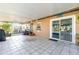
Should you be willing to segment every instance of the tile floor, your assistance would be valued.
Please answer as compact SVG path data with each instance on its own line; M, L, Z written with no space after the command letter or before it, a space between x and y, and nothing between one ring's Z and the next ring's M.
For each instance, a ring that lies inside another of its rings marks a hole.
M74 44L68 42L58 41L52 41L48 39L44 38L34 37L30 36L32 37L27 36L19 35L18 36L14 36L10 37L7 38L7 41L1 42L0 43L0 55L79 55L79 47Z

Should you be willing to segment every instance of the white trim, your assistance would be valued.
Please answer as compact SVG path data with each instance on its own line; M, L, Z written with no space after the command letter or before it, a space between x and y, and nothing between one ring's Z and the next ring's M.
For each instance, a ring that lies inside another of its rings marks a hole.
M51 19L50 22L50 38L53 39L52 36L52 21L60 20L59 21L61 20L59 19L64 20L62 19L72 18L72 43L76 43L76 16L74 15L70 15L72 16L66 16L54 19ZM61 39L57 39L55 40L59 40ZM59 37L60 37L60 36L59 35Z
M72 19L72 42L75 43L76 43L76 16L74 15Z
M50 20L50 38L52 38L52 20Z

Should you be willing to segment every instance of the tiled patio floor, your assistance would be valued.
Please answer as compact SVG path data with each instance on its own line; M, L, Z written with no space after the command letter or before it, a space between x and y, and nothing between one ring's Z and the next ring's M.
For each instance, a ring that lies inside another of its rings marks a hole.
M68 42L58 41L52 41L48 39L36 37L32 37L20 35L16 36L14 36L7 38L7 41L1 42L0 43L0 55L71 55L73 54L76 55L74 54L78 55L79 53L79 47L74 44Z

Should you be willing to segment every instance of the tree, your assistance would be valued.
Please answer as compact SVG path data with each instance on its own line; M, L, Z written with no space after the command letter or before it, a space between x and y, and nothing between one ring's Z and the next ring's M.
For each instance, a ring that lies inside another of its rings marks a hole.
M2 25L2 29L4 29L8 36L9 32L11 32L11 24L9 23L3 23Z

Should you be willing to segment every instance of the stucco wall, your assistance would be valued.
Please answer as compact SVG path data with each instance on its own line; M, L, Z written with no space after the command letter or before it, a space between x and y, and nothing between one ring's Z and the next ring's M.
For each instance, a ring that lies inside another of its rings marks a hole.
M33 30L36 35L41 37L45 37L48 38L49 36L50 23L50 19L52 18L48 18L38 21L41 22L41 31L38 32L36 29L36 23L37 25L36 21L33 26Z

